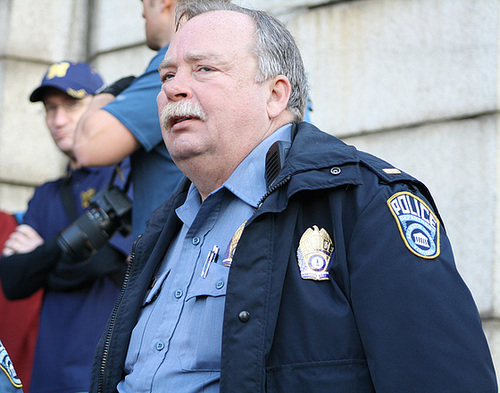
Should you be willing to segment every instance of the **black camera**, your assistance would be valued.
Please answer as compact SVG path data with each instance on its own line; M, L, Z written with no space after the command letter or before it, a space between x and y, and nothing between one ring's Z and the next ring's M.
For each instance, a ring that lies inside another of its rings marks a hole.
M61 231L57 239L57 243L62 250L68 255L74 259L83 260L88 259L94 252L107 243L110 238L118 231L124 236L131 234L131 220L132 202L126 192L115 186L111 185L97 193L90 201L91 208L76 220L69 226Z

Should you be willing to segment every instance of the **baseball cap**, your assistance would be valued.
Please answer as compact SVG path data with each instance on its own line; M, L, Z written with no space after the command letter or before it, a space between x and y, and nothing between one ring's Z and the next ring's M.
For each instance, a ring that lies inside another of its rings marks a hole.
M76 99L81 99L88 95L94 95L103 87L104 82L97 70L86 63L82 62L61 61L50 65L42 80L41 85L33 91L30 97L30 102L35 102L43 100L46 89L50 87L56 88Z

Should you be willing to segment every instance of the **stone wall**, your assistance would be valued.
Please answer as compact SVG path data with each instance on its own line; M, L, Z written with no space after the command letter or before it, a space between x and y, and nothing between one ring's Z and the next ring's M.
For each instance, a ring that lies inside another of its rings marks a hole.
M424 181L435 197L455 251L457 264L479 307L496 364L500 365L500 285L498 256L500 249L500 217L497 197L500 186L498 166L498 58L499 0L371 0L332 1L296 0L240 0L240 4L268 10L284 21L296 37L301 48L308 73L314 110L312 119L320 128L381 157ZM154 53L145 47L141 3L137 0L0 0L0 77L0 207L9 211L23 211L35 185L61 175L66 160L57 152L45 127L41 104L28 103L28 96L39 83L47 65L62 59L88 60L101 71L108 82L129 74L139 74Z

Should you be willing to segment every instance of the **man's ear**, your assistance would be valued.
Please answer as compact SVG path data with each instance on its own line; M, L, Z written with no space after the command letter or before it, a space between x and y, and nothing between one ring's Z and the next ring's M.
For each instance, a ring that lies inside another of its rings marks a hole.
M291 85L289 79L283 75L279 75L268 81L269 83L270 94L267 105L268 116L272 119L277 117L286 110L291 92Z
M171 9L172 11L175 10L175 9L177 2L176 0L161 0L162 4L162 10L165 9Z

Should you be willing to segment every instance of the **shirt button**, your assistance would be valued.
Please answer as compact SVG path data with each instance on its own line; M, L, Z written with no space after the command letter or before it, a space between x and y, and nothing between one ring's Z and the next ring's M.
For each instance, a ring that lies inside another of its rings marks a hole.
M219 280L216 284L216 289L220 289L219 290L223 288L224 286L224 282L223 280Z
M238 316L239 320L242 322L248 322L250 318L250 313L247 311L241 311Z
M164 349L165 345L164 343L160 341L160 342L157 343L156 346L157 351L162 351Z
M183 295L183 291L180 289L176 290L176 292L175 290L174 295L176 299L180 299L182 296Z
M193 245L198 245L200 242L200 238L196 236L197 237L193 237L192 242Z

